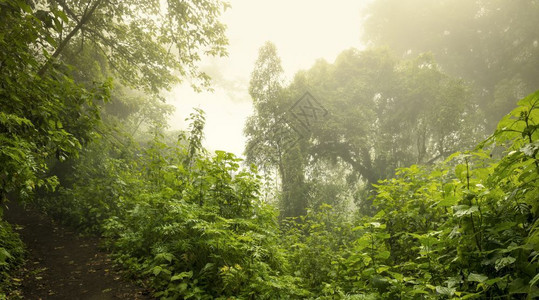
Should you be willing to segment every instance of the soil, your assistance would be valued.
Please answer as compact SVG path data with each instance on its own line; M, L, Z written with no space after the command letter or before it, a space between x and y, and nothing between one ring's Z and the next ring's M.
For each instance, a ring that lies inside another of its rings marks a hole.
M9 207L4 209L4 219L11 223L20 235L27 248L26 262L14 279L19 285L16 290L10 293L10 299L88 299L92 300L125 299L153 299L148 290L125 278L119 268L115 266L109 255L99 248L100 241L98 237L80 235L70 228L59 225L46 216L30 209L25 209L12 202Z

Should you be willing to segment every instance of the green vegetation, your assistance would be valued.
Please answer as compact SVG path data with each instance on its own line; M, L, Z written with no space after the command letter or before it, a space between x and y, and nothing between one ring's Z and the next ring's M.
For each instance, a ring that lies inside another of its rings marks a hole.
M428 166L416 165L398 170L394 178L382 181L374 186L376 193L372 200L374 215L351 215L342 209L325 204L300 217L284 221L278 227L276 210L260 199L261 182L255 170L241 170L237 157L221 151L211 155L199 148L204 120L201 111L191 116L191 132L183 134L174 145L166 145L158 132L144 149L133 149L119 157L102 160L106 149L87 149L75 166L75 178L71 188L61 188L49 198L42 198L41 203L47 210L83 228L99 231L105 236L118 261L137 274L150 278L158 296L165 299L181 297L198 299L229 298L302 298L306 297L376 299L430 299L447 298L462 299L491 298L503 295L512 298L533 298L539 295L537 254L539 242L538 213L538 147L539 91L519 101L519 106L499 123L497 132L473 151L456 152L439 164ZM499 159L492 159L486 150L494 143L506 146L506 153Z
M413 57L425 52L431 53L439 64L449 73L473 83L474 101L484 113L488 130L493 131L500 118L513 109L516 102L521 98L537 89L539 76L536 64L538 57L537 19L533 17L539 12L539 4L535 1L505 1L501 0L473 1L460 0L452 1L441 1L418 0L409 1L389 0L374 0L366 12L363 40L376 45L388 45L398 56Z
M509 95L531 92L536 79L533 47L526 47L521 58L495 75L486 69L498 64L510 64L506 56L487 49L504 28L493 28L486 44L475 40L487 54L473 66L460 52L430 46L429 36L410 47L405 40L392 38L423 26L439 34L441 29L427 25L452 3L425 5L408 16L418 22L399 27L408 19L395 16L395 24L385 22L398 1L373 1L366 30L376 47L346 50L332 63L318 61L311 69L298 72L291 82L285 82L276 47L268 42L262 47L251 78L249 91L254 103L254 113L246 125L246 163L229 152L208 152L203 146L205 115L200 109L190 114L188 131L168 132L164 121L172 109L161 101L160 92L188 76L198 81L197 88L208 87L208 77L195 67L201 55L225 55L226 38L218 15L228 6L218 1L82 1L49 1L39 6L30 1L0 0L0 201L9 205L12 200L27 203L82 231L100 234L115 258L133 277L148 281L159 299L538 299L539 295L539 90L509 108ZM9 224L0 219L0 299L13 281L10 274L23 262L23 245ZM308 90L329 114L305 128L291 116L291 107ZM497 11L498 0L462 5L461 10L483 12L467 19L472 25L487 17L502 21L513 12L504 5ZM536 18L528 15L527 27L518 23L517 39L528 39ZM536 10L536 4L519 4L514 11ZM441 27L453 36L459 28ZM410 49L403 58L394 54Z
M2 291L9 289L12 282L11 273L16 270L16 267L22 263L24 254L24 246L18 235L13 231L9 223L0 220L0 291ZM6 296L1 292L0 297Z
M395 178L383 181L377 185L373 204L376 214L359 218L351 222L329 206L324 206L317 212L310 213L283 234L290 255L297 268L295 274L301 277L303 286L315 295L344 298L353 296L392 299L436 299L440 298L467 299L506 297L532 299L539 295L538 278L538 185L539 173L537 153L537 119L539 115L539 91L518 102L519 106L499 123L497 131L489 140L474 151L455 153L442 163L431 167L416 165L398 170ZM493 142L506 144L508 150L501 159L492 159L482 148Z
M206 86L209 78L195 67L201 55L225 55L224 27L217 18L226 5L218 1L169 1L165 3L158 1L43 1L38 3L34 1L0 0L0 185L0 204L7 200L33 201L35 192L48 193L60 186L65 187L70 176L69 170L81 152L97 146L99 139L115 139L121 144L128 131L132 136L141 126L147 126L149 117L161 119L166 110L158 100L161 89L169 88L180 80L176 75L189 76L199 81L198 86ZM7 223L2 222L0 248L1 266L0 281L5 281L8 270L21 261L22 245ZM117 124L127 119L136 121L136 127L118 129ZM143 15L149 19L139 19Z
M76 163L76 178L71 188L62 188L47 201L46 209L67 220L84 228L100 231L108 239L109 247L116 255L118 262L122 263L136 274L143 274L151 278L157 296L165 298L189 297L209 299L234 296L265 295L269 298L274 298L288 290L292 283L291 278L278 276L283 270L284 260L283 253L278 246L277 224L275 220L275 210L258 198L259 181L252 171L239 169L238 158L229 153L221 152L209 156L200 146L204 122L203 113L192 114L192 130L170 146L163 143L161 134L157 133L144 149L123 153L121 158L102 160L103 149L83 153L84 159Z

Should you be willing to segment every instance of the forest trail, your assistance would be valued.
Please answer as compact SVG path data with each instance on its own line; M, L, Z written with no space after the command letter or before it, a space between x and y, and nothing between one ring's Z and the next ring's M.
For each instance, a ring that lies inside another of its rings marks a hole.
M17 292L20 296L14 295L12 299L66 299L89 299L93 300L102 299L152 299L147 291L123 278L107 254L99 249L99 238L95 237L81 236L69 228L61 226L35 211L25 209L18 205L11 202L8 209L4 208L4 216L7 221L13 224L26 246L27 253L26 263L16 275L20 285Z

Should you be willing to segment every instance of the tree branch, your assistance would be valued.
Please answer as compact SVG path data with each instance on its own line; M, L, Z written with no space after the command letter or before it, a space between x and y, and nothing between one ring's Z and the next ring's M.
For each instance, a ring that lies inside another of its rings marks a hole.
M84 14L80 20L78 20L76 25L66 37L61 42L54 52L44 65L40 69L37 74L40 76L43 76L50 66L53 60L57 58L62 52L69 43L72 38L79 32L86 23L90 20L98 6L102 3L102 0L97 0ZM77 20L77 16L70 10L65 1L58 1L61 7L75 20Z

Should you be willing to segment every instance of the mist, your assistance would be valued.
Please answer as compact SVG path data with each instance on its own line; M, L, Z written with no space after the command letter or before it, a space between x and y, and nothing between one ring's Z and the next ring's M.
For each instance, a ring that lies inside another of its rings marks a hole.
M153 0L143 1L4 1L0 5L0 299L499 299L539 299L539 31L539 4L535 1L410 0L328 1Z

